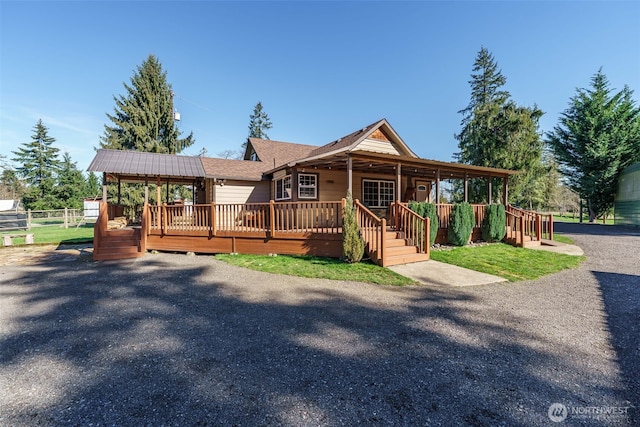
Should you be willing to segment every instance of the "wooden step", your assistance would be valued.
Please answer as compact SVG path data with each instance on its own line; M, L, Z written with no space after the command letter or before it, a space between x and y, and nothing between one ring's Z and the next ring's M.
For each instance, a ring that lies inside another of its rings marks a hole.
M396 239L389 239L385 240L385 246L388 248L392 247L407 246L408 244L407 240L405 239L400 239L394 238Z
M407 255L415 254L419 252L417 247L415 246L397 246L395 247L387 247L386 250L386 256Z
M411 254L387 256L385 262L385 266L397 265L418 262L430 260L427 254L419 253L415 253Z

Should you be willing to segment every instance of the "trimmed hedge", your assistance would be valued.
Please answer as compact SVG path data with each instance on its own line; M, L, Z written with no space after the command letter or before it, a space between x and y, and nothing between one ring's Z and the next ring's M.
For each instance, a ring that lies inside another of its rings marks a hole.
M410 201L408 204L408 208L422 217L430 217L430 246L432 246L435 242L439 226L439 220L437 214L437 208L435 204L426 202L420 202Z
M469 243L475 220L473 208L468 202L462 202L464 203L454 204L452 208L449 221L448 236L449 242L457 246L463 246Z
M493 204L485 206L485 214L482 225L482 238L487 242L494 242L501 241L504 237L506 233L506 214L504 205L498 204Z

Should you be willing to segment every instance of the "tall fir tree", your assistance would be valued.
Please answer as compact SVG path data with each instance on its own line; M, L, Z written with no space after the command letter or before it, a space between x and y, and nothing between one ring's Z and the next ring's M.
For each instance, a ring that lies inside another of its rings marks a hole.
M101 148L120 149L128 149L149 152L177 154L181 152L195 142L192 132L185 138L179 138L180 134L174 119L173 96L171 86L167 81L167 75L157 58L152 54L138 66L131 80L131 84L123 84L126 91L125 95L114 96L115 103L114 114L106 114L112 125L105 125L105 131L100 143Z
M266 112L263 111L263 107L261 102L259 101L254 108L253 112L250 116L250 122L248 127L249 131L248 136L250 138L257 138L269 140L269 137L266 132L272 128L272 124ZM247 144L246 140L242 145L242 152L244 153Z
M81 171L77 168L76 163L72 161L68 152L64 152L57 178L57 184L55 189L56 199L56 204L55 208L66 208L81 209L83 206L82 198L86 196L86 181Z
M54 146L55 138L48 135L48 128L43 124L42 120L38 120L34 128L31 142L22 144L17 151L12 152L15 156L12 160L20 165L16 168L16 173L23 178L29 187L23 198L23 203L26 209L47 209L55 202L54 191L55 181L60 165L58 157L59 149Z
M493 56L486 48L482 47L475 60L470 82L471 90L470 102L467 107L458 112L463 115L461 132L456 137L460 151L454 155L457 161L467 164L519 170L525 173L509 179L511 188L509 201L513 203L531 205L539 203L539 196L536 189L543 174L541 160L543 144L538 130L539 120L544 113L536 107L531 108L519 106L511 100L509 92L502 88L507 83ZM473 180L469 185L470 201L487 202L486 183L480 180ZM497 200L501 189L500 181L493 182L493 199ZM456 192L460 193L461 183L456 183Z
M570 188L579 194L582 199L586 201L590 221L593 221L613 206L619 175L623 168L640 160L640 111L632 97L633 92L626 86L620 91L614 94L610 88L608 80L601 69L591 78L591 87L579 89L571 99L568 108L562 113L559 122L547 136L547 142L552 149Z

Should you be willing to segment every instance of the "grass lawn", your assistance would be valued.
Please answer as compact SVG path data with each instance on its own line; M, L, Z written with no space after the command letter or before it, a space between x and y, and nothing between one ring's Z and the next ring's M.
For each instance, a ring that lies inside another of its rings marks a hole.
M385 268L380 267L370 262L362 262L354 264L348 264L338 259L319 257L280 255L276 256L256 255L237 255L219 254L214 257L230 264L255 270L277 274L281 274L312 278L323 278L335 280L348 280L385 285L403 286L416 284L414 281Z
M34 244L61 244L84 243L93 241L93 224L85 224L76 228L75 226L65 229L59 225L32 227L29 231L21 230L14 230L1 233L1 235L10 234L17 234L34 233ZM14 245L24 244L24 238L15 237L13 240Z
M517 248L503 243L497 243L479 247L460 247L452 249L431 251L431 259L506 278L510 281L515 281L533 279L569 268L575 268L584 260L585 256L574 256L532 249Z
M562 243L570 244L574 244L575 243L574 240L564 235L556 233L554 233L553 237L553 241L556 241Z

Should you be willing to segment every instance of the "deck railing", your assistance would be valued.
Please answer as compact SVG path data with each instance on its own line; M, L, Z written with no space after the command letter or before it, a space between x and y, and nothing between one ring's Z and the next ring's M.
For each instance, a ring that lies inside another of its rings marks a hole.
M452 204L437 204L437 213L439 221L439 228L448 228L452 209L454 205ZM482 204L472 204L474 215L475 220L474 227L478 228L482 226L482 223L484 218L486 205Z
M429 240L430 236L430 225L428 217L422 217L407 207L407 205L398 201L391 204L390 209L390 221L395 230L404 234L404 238L409 240L420 249L421 253L429 254L430 248Z
M266 235L306 233L336 234L341 232L343 218L342 201L320 202L272 202L265 203L186 205L147 206L149 231L155 234L198 234L209 233L213 236L221 234L241 234Z
M368 255L373 262L381 266L385 266L385 245L386 219L378 217L356 199L354 203L356 210L357 223L360 228L361 235L365 243L365 249Z

